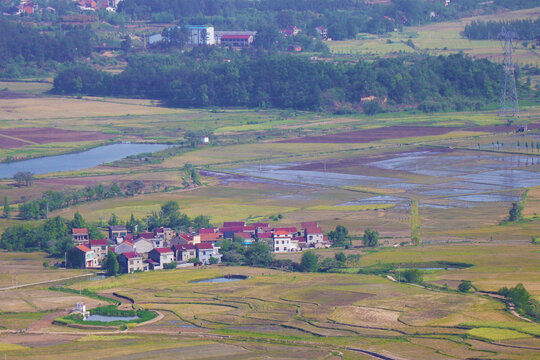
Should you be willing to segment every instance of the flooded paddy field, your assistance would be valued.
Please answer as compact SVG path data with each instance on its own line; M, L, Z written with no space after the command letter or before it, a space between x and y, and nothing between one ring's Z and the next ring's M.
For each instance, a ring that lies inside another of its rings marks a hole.
M424 148L417 150L357 157L335 160L324 160L302 163L290 163L242 166L231 171L241 175L316 186L331 187L366 187L380 189L383 194L385 189L399 190L399 194L392 196L374 196L335 204L339 206L378 204L394 204L398 206L405 206L410 198L421 199L421 206L446 208L451 207L469 207L488 202L514 202L520 200L522 188L540 185L540 157L533 155L513 155L482 153L473 151L428 149Z

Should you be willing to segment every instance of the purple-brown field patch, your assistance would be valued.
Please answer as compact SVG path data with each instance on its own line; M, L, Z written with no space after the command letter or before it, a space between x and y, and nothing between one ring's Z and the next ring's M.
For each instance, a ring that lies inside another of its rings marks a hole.
M58 142L95 141L109 139L115 136L94 131L76 131L53 128L45 128L29 127L24 128L0 129L0 148L4 149L21 147L30 143L43 144Z

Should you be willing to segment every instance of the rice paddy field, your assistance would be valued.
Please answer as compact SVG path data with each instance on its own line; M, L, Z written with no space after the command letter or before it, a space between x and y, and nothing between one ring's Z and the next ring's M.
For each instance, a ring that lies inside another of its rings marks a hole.
M181 144L187 130L212 130L214 137L212 145L184 148L160 162L118 161L86 169L37 175L31 187L18 187L11 178L0 179L0 199L6 196L12 205L40 197L46 191L71 191L91 185L142 181L145 186L141 194L79 204L50 213L69 218L78 210L86 220L100 223L115 214L124 221L132 214L141 219L173 199L188 216L208 215L215 226L225 221L268 221L281 226L296 226L305 221L317 221L326 233L343 224L353 237L351 249L322 249L315 252L323 259L340 251L361 257L357 264L338 273L298 273L257 268L220 266L143 273L106 279L81 270L64 270L51 267L56 260L39 253L0 253L0 355L10 359L55 359L59 357L87 359L305 359L511 359L540 359L540 325L515 316L500 299L486 294L522 283L535 299L540 301L540 247L531 243L531 237L540 235L540 124L539 105L533 101L522 104L520 117L512 127L493 110L431 114L412 112L378 114L371 117L274 110L216 109L169 109L148 100L56 97L46 93L51 84L34 82L0 82L0 160L63 154L120 141ZM495 56L495 42L469 48L457 34L467 20L459 23L436 24L392 35L392 44L381 38L331 44L334 51L387 52L403 50L396 36L411 36L419 49L435 49L443 39L448 52L462 50L484 57ZM154 322L128 327L67 327L54 322L82 301L91 308L105 304L103 298L84 296L84 290L128 304L115 293L134 299L134 307L152 310L159 315ZM447 288L435 290L398 282L400 275L363 275L358 272L389 264L400 268L434 262L460 262L472 265L466 268L436 268L425 270L424 280L429 285ZM201 176L202 185L183 188L184 165L193 164ZM360 238L367 227L380 233L379 248L365 249ZM232 274L248 276L246 280L223 284L193 282ZM513 202L523 205L523 219L515 222L506 222ZM0 218L0 230L21 223L15 210L8 218ZM471 281L478 291L462 294L455 290L462 280ZM508 14L517 18L534 16L536 9ZM300 261L301 253L279 254L278 258ZM50 286L68 286L72 292L51 291ZM532 61L519 51L519 62ZM427 31L447 38L428 38ZM515 132L522 125L527 125L528 132ZM412 246L411 237L418 237L419 245ZM280 221L268 220L280 214Z

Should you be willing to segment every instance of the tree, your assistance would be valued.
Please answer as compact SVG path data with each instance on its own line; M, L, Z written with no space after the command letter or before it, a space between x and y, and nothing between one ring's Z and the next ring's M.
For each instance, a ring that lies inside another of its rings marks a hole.
M9 218L9 215L11 211L11 209L7 196L4 196L3 203L3 217L5 218Z
M259 241L248 249L245 254L247 264L253 266L268 266L273 259L273 255L270 250L269 246L263 242Z
M126 35L121 42L121 50L126 54L131 51L132 45L132 41L130 36L128 35Z
M106 270L107 276L115 276L118 274L119 266L118 261L114 252L110 251L109 251L105 257L103 265L105 270Z
M458 290L461 292L465 293L469 291L472 287L472 283L471 281L463 280L458 286Z
M26 186L31 186L34 180L34 174L31 172L23 172L21 171L16 173L13 177L19 187Z
M342 252L338 252L340 253L335 253L334 257L337 262L345 264L347 260L347 259L346 255Z
M315 253L314 251L310 250L303 253L301 260L300 267L301 271L308 272L316 272L318 269L318 257Z
M422 283L423 281L423 272L418 269L409 269L402 271L401 274L402 279L406 282L413 283Z
M522 213L523 207L518 203L514 203L513 202L512 207L509 212L509 217L508 221L513 222L518 221L522 219Z
M351 241L348 237L348 229L341 225L337 225L339 226L336 226L335 230L329 232L328 235L329 239L332 241L334 246L345 246L347 242Z
M219 263L219 259L215 257L210 257L209 262L210 265L218 264Z
M369 247L376 247L378 244L379 233L376 231L371 231L369 228L365 230L363 237L364 246Z
M112 213L111 216L108 221L108 225L110 226L114 226L119 224L119 221L115 213Z
M74 215L74 217L70 224L71 229L76 228L84 228L86 227L86 223L84 219L81 214L77 211L76 212Z

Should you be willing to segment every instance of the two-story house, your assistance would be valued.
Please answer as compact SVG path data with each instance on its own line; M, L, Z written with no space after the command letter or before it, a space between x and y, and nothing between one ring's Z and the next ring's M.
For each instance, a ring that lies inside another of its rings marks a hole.
M74 244L76 245L80 245L88 243L89 237L88 229L86 228L73 228L72 231L72 239Z
M141 255L134 252L126 252L121 254L117 257L119 265L120 272L125 273L131 273L137 271L148 271L149 267L147 263L145 263L143 258Z
M148 253L148 262L151 269L163 269L164 265L174 262L174 253L172 249L166 247L164 248L156 248L152 250Z
M102 262L106 256L108 251L108 243L106 239L96 239L94 240L90 240L88 244L88 247L92 250L93 250L99 264L102 264Z
M200 243L195 245L197 252L197 257L201 263L206 264L210 264L212 258L216 258L218 263L222 262L221 261L222 254L218 253L220 248L210 243Z

